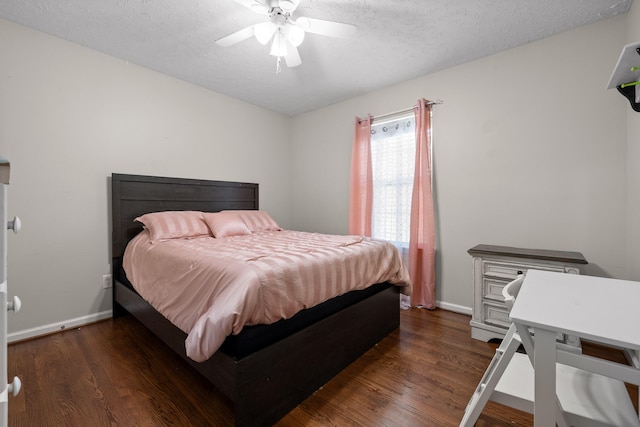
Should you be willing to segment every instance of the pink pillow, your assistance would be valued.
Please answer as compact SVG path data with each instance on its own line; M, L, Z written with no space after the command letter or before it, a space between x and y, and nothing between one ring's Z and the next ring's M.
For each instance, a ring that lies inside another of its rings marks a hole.
M179 238L192 238L201 236L210 235L209 229L203 220L202 212L194 211L165 211L145 214L135 219L135 221L141 222L150 233L150 238L151 242Z
M271 217L266 211L252 210L239 210L237 211L222 211L225 212L236 212L251 232L272 231L280 231L282 229Z
M204 220L211 231L214 237L219 238L229 236L252 234L240 217L237 212L229 211L222 211L224 212L210 213L204 213Z

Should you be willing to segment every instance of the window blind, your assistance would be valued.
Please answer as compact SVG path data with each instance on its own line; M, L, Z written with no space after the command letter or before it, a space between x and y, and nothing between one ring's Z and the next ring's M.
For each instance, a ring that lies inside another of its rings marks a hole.
M372 236L393 242L397 247L408 247L410 223L411 202L415 162L415 121L412 113L406 116L372 126L371 135L371 153L372 159L373 193Z

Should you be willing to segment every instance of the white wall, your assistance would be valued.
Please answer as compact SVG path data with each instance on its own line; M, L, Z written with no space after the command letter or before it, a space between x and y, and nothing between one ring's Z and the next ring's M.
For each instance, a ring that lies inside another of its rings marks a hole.
M412 106L421 97L446 101L434 109L434 161L437 220L437 299L452 307L471 307L471 260L466 250L480 243L583 252L590 263L586 273L619 277L625 275L626 163L627 114L620 95L605 88L626 36L626 16L620 16L446 70L295 117L292 126L293 157L292 228L334 233L347 232L349 171L354 115L381 114Z
M634 111L625 99L620 96L620 102L624 102L627 113L627 158L628 186L627 195L628 201L627 256L627 278L634 280L640 280L640 113ZM632 4L631 10L627 13L627 25L628 31L626 43L634 43L640 41L640 5L637 1Z
M23 302L22 313L10 316L9 332L23 331L111 310L111 291L101 289L101 276L110 272L110 205L109 178L112 172L251 182L259 182L261 207L269 211L279 223L286 227L290 221L289 167L291 160L289 149L290 118L212 92L85 48L0 19L0 154L11 161L11 184L9 188L9 216L19 215L23 222L23 229L18 235L9 237L9 295L19 295Z

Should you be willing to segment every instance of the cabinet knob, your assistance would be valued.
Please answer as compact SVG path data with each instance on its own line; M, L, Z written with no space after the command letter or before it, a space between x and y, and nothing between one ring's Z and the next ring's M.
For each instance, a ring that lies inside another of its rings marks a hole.
M8 301L7 304L7 311L13 311L16 313L20 311L21 307L21 301L18 296L14 296L12 301Z
M13 381L12 383L8 384L7 388L8 392L12 393L14 397L15 396L20 392L21 388L21 381L18 376L14 376Z
M21 225L21 220L17 216L13 218L13 220L7 222L7 229L11 229L16 234L20 231L22 224Z

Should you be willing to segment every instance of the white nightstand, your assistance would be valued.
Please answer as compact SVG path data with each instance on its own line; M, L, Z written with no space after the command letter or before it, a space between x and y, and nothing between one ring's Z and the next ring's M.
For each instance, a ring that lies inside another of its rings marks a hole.
M519 274L524 273L529 269L576 274L580 274L580 269L588 263L582 253L550 250L530 249L480 244L467 251L473 258L473 311L471 323L471 333L473 338L485 341L495 338L502 339L510 325L509 315L502 296L502 288Z

